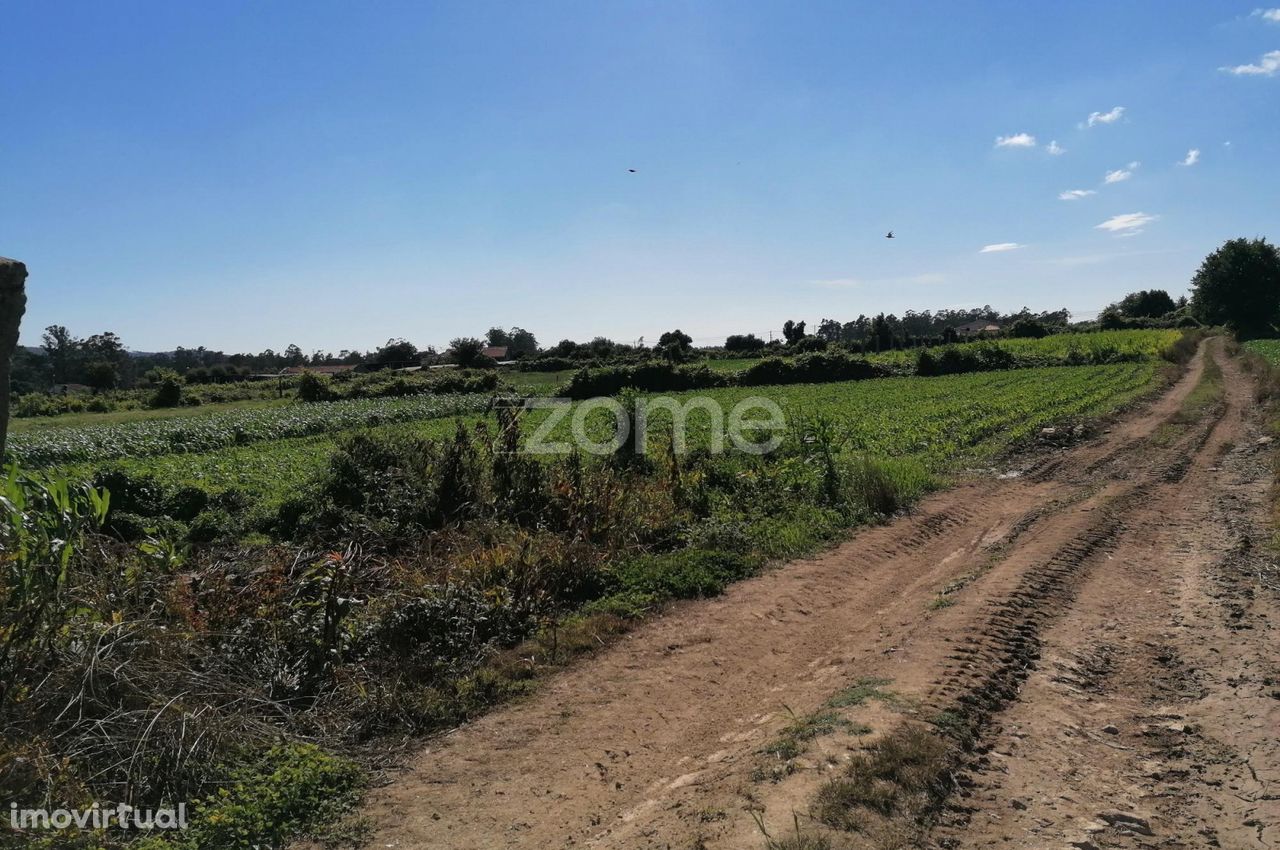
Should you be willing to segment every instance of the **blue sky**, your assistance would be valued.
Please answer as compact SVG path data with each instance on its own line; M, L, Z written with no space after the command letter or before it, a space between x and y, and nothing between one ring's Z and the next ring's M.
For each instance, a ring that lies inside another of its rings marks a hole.
M0 254L26 260L31 272L23 342L35 345L45 324L64 323L80 336L111 329L140 351L201 344L226 350L370 348L395 335L438 346L497 324L526 326L547 345L561 338L653 339L675 325L710 343L730 332L766 333L784 321L990 303L1002 309L1066 307L1084 316L1137 287L1183 292L1202 255L1230 236L1280 236L1276 150L1280 133L1280 12L1229 3L545 2L9 2L0 11L6 38L0 57L0 182Z

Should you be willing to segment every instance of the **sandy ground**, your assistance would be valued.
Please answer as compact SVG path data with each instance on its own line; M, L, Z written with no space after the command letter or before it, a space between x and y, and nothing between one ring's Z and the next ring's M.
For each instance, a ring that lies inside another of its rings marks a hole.
M775 835L804 820L813 792L855 751L906 716L931 717L959 706L981 710L984 731L925 845L956 848L1165 847L1280 847L1280 662L1277 574L1262 546L1269 538L1264 497L1272 479L1253 415L1249 381L1213 340L1163 397L1080 445L1027 457L1015 477L984 477L930 497L908 516L864 531L820 557L796 562L736 586L716 600L685 604L549 681L536 695L432 741L366 803L376 829L370 847L490 850L497 848L763 848L758 816ZM883 678L892 697L840 708L841 719L871 727L869 735L837 728L787 763L760 750L796 717L820 709L834 694L866 677ZM1168 424L1198 379L1208 356L1224 369L1226 400L1193 423ZM849 846L876 846L854 834Z

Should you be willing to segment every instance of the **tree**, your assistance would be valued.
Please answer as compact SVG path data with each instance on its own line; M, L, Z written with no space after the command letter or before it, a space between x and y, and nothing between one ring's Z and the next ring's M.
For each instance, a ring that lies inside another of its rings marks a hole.
M840 322L827 318L823 318L820 322L815 335L819 338L829 343L835 343L841 341L842 331L842 326Z
M98 391L114 389L119 382L119 370L116 364L106 360L95 360L86 364L83 369L83 375L86 384Z
M724 346L726 351L741 353L752 353L757 352L764 348L765 344L764 340L752 334L735 334L727 337Z
M1016 320L1009 330L1009 335L1016 338L1042 338L1049 335L1048 329L1038 320L1024 317Z
M487 345L491 347L509 347L511 344L511 338L507 331L499 327L493 327L488 330L486 337Z
M404 365L416 364L419 360L419 351L412 343L400 338L394 338L389 340L375 352L372 359L374 363L381 366Z
M167 408L176 407L181 404L183 385L182 379L176 371L167 368L159 367L146 372L145 378L155 389L150 401L151 408Z
M508 356L512 358L537 355L538 350L538 343L536 337L533 333L518 327L513 327L508 334Z
M792 320L788 320L784 323L782 331L785 340L788 345L793 344L806 336L805 330L806 322L804 321L797 323Z
M890 319L881 313L872 319L870 329L870 336L875 351L885 351L893 348L893 331Z
M47 327L42 337L42 345L52 365L54 383L65 383L69 382L80 343L65 326L53 325Z
M1240 238L1228 241L1206 257L1192 279L1192 310L1196 317L1206 324L1222 324L1245 338L1274 334L1280 321L1280 255L1275 246L1260 238L1251 240Z
M1129 318L1158 318L1177 309L1177 305L1165 290L1153 289L1155 290L1143 290L1126 295L1116 306L1121 314Z
M483 354L484 342L478 338L463 337L452 340L450 344L450 351L455 362L459 366L464 368L482 365L485 358Z
M692 345L692 338L679 329L666 332L659 337L658 346L660 348L674 347L678 349L685 350L689 349Z
M672 362L683 362L692 348L692 338L681 330L677 329L672 331L664 332L659 339L654 351Z

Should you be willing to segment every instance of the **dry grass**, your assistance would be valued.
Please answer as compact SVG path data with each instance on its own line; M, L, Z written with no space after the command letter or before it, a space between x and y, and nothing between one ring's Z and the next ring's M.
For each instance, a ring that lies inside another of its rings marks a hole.
M880 821L893 820L903 824L920 823L952 786L951 772L954 761L953 745L937 734L916 723L902 725L855 756L848 765L845 776L832 780L820 789L815 804L815 816L819 821L837 829L862 832L885 827Z

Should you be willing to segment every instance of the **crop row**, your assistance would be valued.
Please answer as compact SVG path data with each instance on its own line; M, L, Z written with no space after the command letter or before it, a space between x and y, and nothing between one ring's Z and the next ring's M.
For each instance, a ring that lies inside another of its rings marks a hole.
M1068 333L1056 334L1037 339L1027 338L1010 338L962 343L955 347L964 350L985 346L995 346L1008 352L1023 362L1035 362L1041 365L1069 364L1074 365L1097 364L1154 358L1181 336L1182 331L1174 329L1135 329L1102 331L1079 334ZM912 365L918 355L918 350L907 349L868 355L870 360L888 365Z
M384 424L438 418L482 410L489 403L487 394L462 395L419 395L400 398L355 399L332 402L227 411L207 416L144 420L113 425L40 429L13 435L8 448L24 466L39 467L81 462L209 452L224 448Z
M936 378L902 378L817 385L793 385L762 388L728 388L696 393L716 400L726 410L747 397L764 396L779 404L794 429L820 415L834 422L840 444L847 451L867 452L882 457L912 457L940 471L961 459L989 453L1050 423L1107 413L1150 387L1155 369L1151 362L1104 366L1053 368L959 375ZM194 485L212 492L239 490L253 502L272 503L294 492L323 466L337 435L326 434L225 448L199 454L158 456L121 460L111 465L135 475L151 475L167 486ZM409 432L442 439L453 433L453 421L439 420L383 425L378 432ZM709 444L709 419L696 412L689 417L687 434L691 448ZM650 423L659 446L670 420L659 410ZM529 434L547 414L533 410L524 422ZM546 439L553 441L567 439L567 420ZM594 437L599 438L609 423L588 419ZM97 464L81 464L74 472L93 474ZM465 419L469 427L479 422L479 416ZM675 394L683 402L694 394Z

